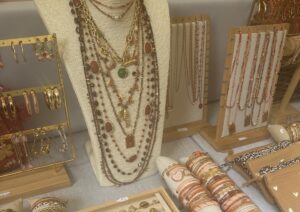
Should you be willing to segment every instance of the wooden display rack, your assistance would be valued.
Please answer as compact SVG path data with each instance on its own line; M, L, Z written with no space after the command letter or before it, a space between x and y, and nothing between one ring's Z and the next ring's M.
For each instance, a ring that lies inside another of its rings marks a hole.
M199 132L199 130L209 125L208 120L208 72L209 66L210 44L210 31L211 25L209 16L179 16L171 18L171 23L174 24L187 23L191 23L197 21L206 21L206 40L205 59L206 63L205 64L204 79L203 102L203 111L202 120L195 121L183 124L178 123L174 126L165 128L163 135L163 142L168 142L177 140L183 138L188 137Z
M63 160L54 161L24 169L20 169L0 175L0 204L9 201L19 198L24 198L35 195L45 193L71 185L71 180L65 168L64 164L73 161L75 158L75 150L69 136L68 136L67 142L70 153L70 157ZM9 95L12 97L22 96L26 92L34 91L36 94L42 93L49 88L56 88L60 90L61 107L64 112L64 121L60 123L51 124L51 125L28 129L22 131L14 132L8 134L0 135L0 142L11 139L13 136L20 135L31 135L40 130L50 131L57 130L61 127L68 130L67 134L69 135L71 129L67 102L64 90L64 86L61 62L59 56L56 35L47 35L4 40L0 40L0 47L12 47L14 45L31 45L40 42L49 41L53 41L53 53L54 55L53 60L56 66L56 72L59 82L55 84L44 85L37 87L24 88L16 90L10 90L5 92L1 92L2 97Z
M24 198L40 194L49 192L55 190L66 187L71 185L71 181L69 176L63 164L60 165L52 166L45 168L38 169L30 171L20 172L9 176L1 177L0 180L0 204L9 201L19 198Z
M220 103L220 110L218 116L217 126L209 126L200 130L200 135L205 139L218 151L226 151L241 146L253 143L270 137L269 133L266 126L255 128L253 129L235 133L224 137L222 137L223 128L225 120L226 108L226 104L228 96L228 92L230 84L231 72L231 65L233 60L233 56L235 43L235 34L240 33L256 33L268 31L272 31L276 29L284 30L284 29L288 30L288 24L278 24L276 25L265 25L245 27L234 28L230 31L229 35L229 39L227 49L227 54L225 66L224 78L222 86L221 96ZM275 82L277 82L278 75L275 75L276 79ZM275 88L272 92L274 93Z

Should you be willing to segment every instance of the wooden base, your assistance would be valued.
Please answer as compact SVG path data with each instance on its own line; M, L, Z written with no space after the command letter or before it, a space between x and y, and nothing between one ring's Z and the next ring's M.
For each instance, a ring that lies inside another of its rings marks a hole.
M209 124L205 121L197 121L195 122L194 122L182 125L171 127L164 129L163 140L163 142L168 142L177 140L183 138L188 137L194 134L199 133L199 129L200 130L203 128L208 126Z
M282 105L278 104L274 104L276 105L273 105L270 117L270 124L282 124L287 122L290 116L292 118L299 116L297 117L300 117L300 111L295 108L291 105L289 104L284 110L279 107Z
M270 135L267 129L267 127L258 128L256 129L234 134L235 135L228 136L221 138L217 138L216 135L216 127L214 126L210 126L200 130L200 135L205 139L213 146L215 150L223 152L229 151L237 147L250 144L270 137Z
M49 192L58 189L69 186L71 185L71 181L65 168L62 164L58 166L56 166L30 171L22 172L22 173L0 178L0 203L9 201L20 198L24 198L32 196Z

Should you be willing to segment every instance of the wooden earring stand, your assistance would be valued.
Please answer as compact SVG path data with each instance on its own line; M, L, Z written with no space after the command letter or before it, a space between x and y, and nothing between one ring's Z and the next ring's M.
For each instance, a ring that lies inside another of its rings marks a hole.
M292 77L291 78L287 88L280 103L274 105L272 111L270 119L271 124L281 124L289 122L288 119L291 117L299 117L300 113L300 111L295 108L291 105L289 104L299 85L300 81L300 60L299 56L300 42L300 35L296 34L298 35L290 35L288 39L289 39L286 46L285 53L287 58L291 61L286 64L282 69L286 69L295 68L295 72L294 72Z
M53 45L53 60L56 66L56 71L58 80L57 84L50 84L37 87L24 88L17 90L12 90L0 93L3 97L10 96L14 98L24 95L24 92L31 93L29 92L34 92L38 95L43 94L48 89L58 89L60 94L59 95L61 102L61 106L56 108L64 111L64 121L60 123L57 123L46 126L41 126L37 128L33 128L8 134L0 135L0 142L10 141L15 136L31 136L35 133L42 131L46 133L62 129L66 131L67 140L61 141L63 144L68 146L68 150L66 147L66 154L70 154L68 157L45 163L34 166L32 162L31 168L23 169L19 168L11 172L5 173L0 176L0 204L9 201L19 198L23 198L48 192L71 185L71 180L65 168L64 164L73 161L75 158L75 150L69 135L71 129L70 124L69 113L64 88L62 69L57 44L56 35L50 35L31 37L21 38L4 40L0 40L0 48L5 47L10 47L14 45L18 45L21 43L24 45L31 45L43 42L47 42L51 41ZM32 148L30 154L24 155L32 161ZM25 141L29 143L31 141Z
M186 122L183 124L181 120L173 120L172 122L167 124L172 126L164 128L163 141L166 142L173 141L190 136L199 132L199 129L208 126L208 115L207 117L208 110L207 106L208 90L208 76L209 60L210 44L209 46L210 40L210 20L208 16L183 16L181 17L175 17L171 18L171 23L174 24L186 24L186 23L190 24L200 22L206 23L205 55L201 56L205 58L205 69L203 75L203 79L204 89L202 89L203 101L202 115L199 115L199 120L195 121ZM193 113L192 118L196 116L195 115L193 108L196 106L189 103L186 103L184 111L180 111L180 113ZM174 98L179 99L179 102L182 101L182 94L180 90L179 94L174 95ZM174 41L171 41L171 58L172 56L172 50L175 51L175 47L172 45ZM174 44L178 46L179 38L176 38ZM187 86L185 81L182 79L182 86ZM175 35L173 34L172 36L178 36L177 33ZM188 95L186 92L184 95ZM197 109L200 110L197 105ZM175 106L173 110L176 110ZM166 119L166 124L168 121ZM168 111L165 112L168 114ZM171 66L170 71L171 73ZM187 115L191 116L190 114ZM184 76L184 74L181 75Z
M248 130L237 132L227 136L222 136L223 128L225 120L226 110L226 105L230 83L232 63L233 59L233 55L235 43L235 35L239 33L256 33L272 31L277 30L288 30L288 24L277 24L279 25L270 26L266 25L245 27L237 28L232 29L229 35L229 39L227 53L227 57L225 66L224 79L222 86L221 96L220 103L220 110L219 112L217 126L209 126L200 130L201 136L205 139L218 151L223 151L230 150L236 147L245 145L259 141L268 138L270 136L266 126L255 128ZM273 83L277 82L277 74L276 79Z

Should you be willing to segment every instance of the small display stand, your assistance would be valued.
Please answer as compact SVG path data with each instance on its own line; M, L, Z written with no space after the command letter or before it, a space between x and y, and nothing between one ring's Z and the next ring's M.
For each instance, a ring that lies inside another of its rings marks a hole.
M1 61L0 84L1 82L0 99L0 155L0 203L14 199L27 197L48 192L53 190L71 185L71 181L65 168L64 164L71 161L75 158L75 150L70 139L70 125L68 108L64 90L63 75L57 44L56 35L48 35L4 40L0 40ZM50 71L56 71L56 74L47 72ZM29 83L36 82L35 86Z
M208 16L184 16L182 17L173 17L171 20L171 47L168 92L166 110L166 115L164 135L164 141L173 141L181 138L190 136L198 132L202 128L208 125L207 118L208 77L210 41L210 21Z
M273 96L280 68L280 64L286 39L289 24L278 24L276 25L266 25L234 28L230 31L229 38L225 71L221 94L220 107L217 124L217 126L210 126L201 130L200 133L214 148L220 151L230 150L230 149L268 138L269 134L267 128L269 116L273 101Z

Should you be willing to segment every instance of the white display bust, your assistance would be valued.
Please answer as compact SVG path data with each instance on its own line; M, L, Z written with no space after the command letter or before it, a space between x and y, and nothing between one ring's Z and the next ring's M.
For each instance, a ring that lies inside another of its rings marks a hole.
M65 0L34 0L37 6L41 16L49 32L57 34L59 49L73 87L81 107L88 130L91 141L87 143L88 154L96 176L101 186L109 186L113 185L105 176L102 171L100 166L101 162L101 153L95 127L91 108L87 94L88 92L85 82L85 78L79 43L78 39L78 35L75 31L76 26L73 16L70 11L69 1ZM154 36L159 69L160 89L160 117L156 139L151 158L148 167L141 178L156 174L155 160L160 154L162 139L165 110L165 103L167 87L169 65L170 39L170 20L167 0L143 0L150 19ZM110 44L119 54L124 50L125 44L124 40L129 30L133 13L133 6L128 12L120 21L116 21L112 20L101 13L87 0L87 4L94 19ZM122 4L128 2L128 0L101 0L106 4ZM127 181L127 176L117 176L118 178L122 177L122 181ZM117 152L113 152L115 158L121 157ZM128 166L136 166L136 164L125 164Z

